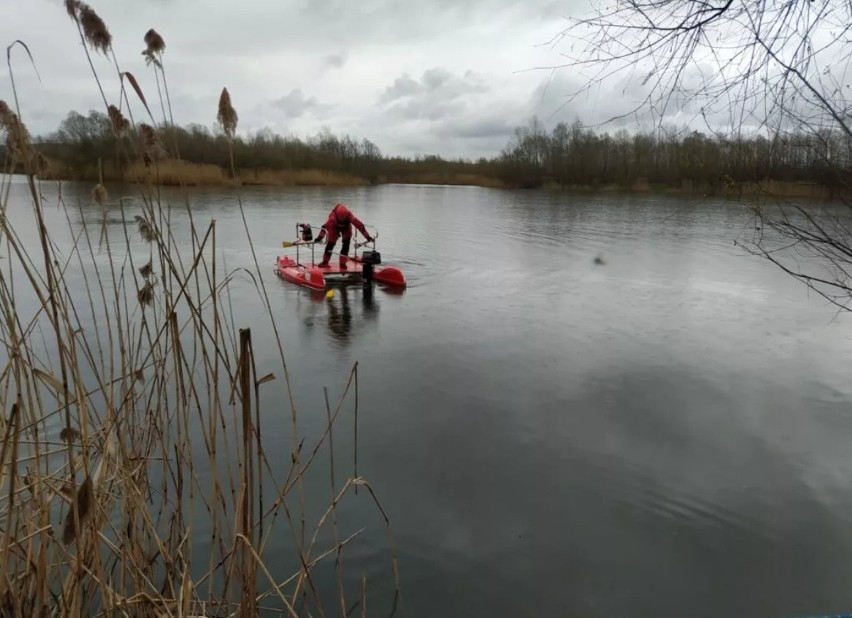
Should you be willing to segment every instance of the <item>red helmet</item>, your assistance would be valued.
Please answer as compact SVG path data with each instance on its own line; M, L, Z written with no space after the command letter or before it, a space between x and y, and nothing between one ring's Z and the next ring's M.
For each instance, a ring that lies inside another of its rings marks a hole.
M338 219L348 218L347 219L351 216L351 213L344 203L339 203L335 205L332 211Z
M351 212L343 203L339 203L335 205L332 211L334 215L338 225L341 227L349 224L352 216Z

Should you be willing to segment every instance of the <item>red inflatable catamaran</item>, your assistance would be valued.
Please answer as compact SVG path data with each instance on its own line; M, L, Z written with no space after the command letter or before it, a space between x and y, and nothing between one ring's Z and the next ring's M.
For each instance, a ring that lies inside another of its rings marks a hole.
M381 262L381 256L375 249L375 241L359 243L357 239L357 232L353 239L354 255L349 258L345 267L334 261L325 266L320 266L315 259L315 244L311 237L311 229L309 224L296 224L297 237L301 236L300 240L283 242L285 248L296 247L295 259L289 255L277 256L275 273L282 279L313 290L321 291L326 289L329 283L343 283L359 281L368 286L373 282L397 289L405 288L407 283L404 275L400 269L392 266L377 267ZM300 262L300 247L310 247L310 265ZM358 254L358 249L371 244L371 250L365 250Z

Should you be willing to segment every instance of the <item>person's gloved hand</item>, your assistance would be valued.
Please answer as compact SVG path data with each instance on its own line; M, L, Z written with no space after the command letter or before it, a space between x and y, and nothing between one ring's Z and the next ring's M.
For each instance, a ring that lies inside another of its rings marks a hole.
M373 242L374 240L374 238L368 235L367 237L366 235L366 242Z

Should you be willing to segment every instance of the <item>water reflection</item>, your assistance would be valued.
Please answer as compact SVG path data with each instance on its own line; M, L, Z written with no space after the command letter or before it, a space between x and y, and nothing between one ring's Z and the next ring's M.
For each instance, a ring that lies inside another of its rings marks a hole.
M327 322L329 330L333 337L341 342L347 342L351 331L352 317L349 299L349 291L347 287L343 286L338 290L333 290L335 296L326 299L328 306L328 318Z
M391 289L348 285L342 285L331 288L329 292L311 293L311 299L317 307L325 305L325 323L333 341L342 346L347 346L352 342L353 336L361 333L365 327L377 323L380 310L379 294L400 295L405 292ZM312 319L304 323L306 327L312 327L317 320Z
M371 287L365 287L362 291L362 297L363 315L366 321L374 321L378 319L379 305L375 302L374 293L374 289Z

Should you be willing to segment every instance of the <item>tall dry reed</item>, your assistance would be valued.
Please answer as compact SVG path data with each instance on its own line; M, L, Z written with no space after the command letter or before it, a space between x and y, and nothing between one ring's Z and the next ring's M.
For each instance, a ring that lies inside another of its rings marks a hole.
M231 177L235 179L237 176L234 163L234 159L232 143L235 136L238 122L238 116L232 104L230 94L226 88L223 88L219 99L217 120L229 142L230 165Z
M45 177L18 111L0 102L0 125L11 148L0 186L0 244L5 254L0 271L0 600L0 616L295 616L366 611L361 574L348 575L342 567L344 554L364 530L343 531L337 509L361 486L389 538L389 575L398 591L395 551L388 518L369 483L354 470L349 474L335 467L333 431L352 407L351 393L357 393L358 367L354 367L334 404L326 403L324 429L305 445L283 348L258 259L240 201L253 268L226 271L220 261L216 220L201 222L184 203L191 224L187 237L178 237L171 224L172 205L161 198L155 175L166 150L155 126L135 124L127 101L128 117L103 97L128 165L150 165L155 178L140 178L132 194L113 199L102 182L89 189L92 201L104 219L93 226L87 206L66 202L63 189L46 199L51 184ZM86 42L104 54L113 47L106 25L87 4L68 0L65 7ZM276 399L287 402L292 441L283 463L280 444L267 445L261 425ZM250 289L266 310L268 325L239 325L233 317L234 288L245 301L247 273ZM312 470L328 454L331 501L317 514L310 504ZM279 361L274 367L259 367L255 349L256 330L274 332ZM23 165L32 211L21 216L22 201L11 205L8 172ZM224 128L233 135L237 116L224 89L218 112ZM328 562L333 568L336 592L329 598L317 573ZM165 46L149 32L145 39L155 56ZM270 564L291 564L292 572L282 573ZM27 240L28 225L35 230L36 244ZM122 90L126 74L115 63ZM148 109L142 92L132 80L140 102ZM102 96L101 76L92 68ZM289 555L279 555L284 538ZM70 242L59 238L72 229Z

